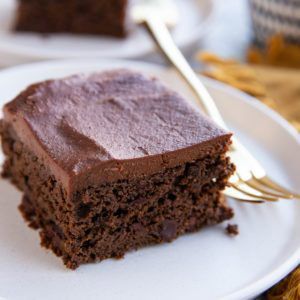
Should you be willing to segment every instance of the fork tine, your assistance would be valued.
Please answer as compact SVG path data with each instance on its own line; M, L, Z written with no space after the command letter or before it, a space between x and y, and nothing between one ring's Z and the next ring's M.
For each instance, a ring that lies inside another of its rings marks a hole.
M230 183L230 186L240 192L246 195L256 199L268 201L275 202L279 201L279 198L271 197L272 196L267 196L260 192L251 188L244 184L238 184L240 185Z
M256 200L252 199L250 200L242 199L234 197L230 197L237 201L246 203L255 204L262 204L266 202L262 200Z
M300 199L300 194L298 194L294 193L283 187L266 176L261 178L256 178L258 177L253 176L253 179L259 183L260 184L276 191L282 193L288 194L292 197L290 198L295 198Z
M249 194L246 196L250 196L254 195L254 198L258 199L262 199L263 197L267 198L263 200L270 201L277 201L279 200L281 195L276 194L272 194L269 190L266 194L263 189L258 189L254 186L251 186L249 183L252 177L252 176L251 172L245 171L245 169L238 168L235 174L230 177L229 182L233 188L234 187L240 189L240 192L245 194L246 191ZM246 179L241 178L243 175Z
M235 164L237 165L241 164L243 166L245 165L244 163L246 160L248 166L248 170L246 165L246 175L249 170L251 175L246 178L241 176L244 181L252 180L251 178L255 181L262 186L259 188L264 190L263 187L268 188L268 193L272 193L275 194L279 193L288 198L293 199L291 198L296 198L300 199L300 194L294 193L275 182L268 177L267 178L266 172L257 160L253 156L238 140L233 138L232 153L230 156L236 158L237 163ZM245 172L241 166L242 174ZM285 197L278 197L281 198L287 198Z
M291 199L294 197L290 194L282 193L277 193L270 191L270 187L269 190L265 190L267 189L261 187L261 185L259 185L257 181L252 179L253 180L242 181L244 180L240 179L243 183L254 189L259 191L260 192L269 196L271 196L277 198L287 199Z
M261 204L265 202L265 201L252 198L236 190L232 187L227 187L224 192L225 195L233 199L238 201L243 202L254 204Z

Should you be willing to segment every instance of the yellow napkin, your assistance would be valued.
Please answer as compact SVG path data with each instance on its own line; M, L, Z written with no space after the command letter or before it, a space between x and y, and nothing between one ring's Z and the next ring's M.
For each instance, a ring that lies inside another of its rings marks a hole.
M299 300L300 298L300 267L299 267L287 277L280 282L267 292L266 295L265 299L268 300Z
M207 67L204 74L210 77L231 85L259 99L264 103L279 113L288 120L300 131L300 70L275 67L271 66L247 64L240 63L234 60L225 60L207 52L202 52L198 54L198 58L201 62L205 63Z
M281 67L296 68L300 68L300 45L287 42L282 35L278 34L270 37L270 39L266 41L266 46L263 48L258 48L254 46L249 48L247 54L247 58L248 62L252 64L269 65Z

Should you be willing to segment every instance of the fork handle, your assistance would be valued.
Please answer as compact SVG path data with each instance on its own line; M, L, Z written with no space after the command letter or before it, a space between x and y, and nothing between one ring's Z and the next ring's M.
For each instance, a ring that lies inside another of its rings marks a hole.
M206 88L200 80L183 55L175 43L167 27L163 21L158 17L152 15L144 19L144 24L152 36L157 45L166 57L173 65L178 72L192 89L196 96L198 106L204 109L205 112L221 127L226 130L228 130L226 125L217 107L209 93Z
M227 131L229 131L213 99L204 85L189 64L175 43L165 23L158 17L152 14L144 17L144 24L159 48L191 88L196 96L194 100L196 104L202 108L219 126ZM253 172L256 177L260 178L266 175L264 170L256 160L242 144L234 137L232 139L232 149L240 152L252 167Z

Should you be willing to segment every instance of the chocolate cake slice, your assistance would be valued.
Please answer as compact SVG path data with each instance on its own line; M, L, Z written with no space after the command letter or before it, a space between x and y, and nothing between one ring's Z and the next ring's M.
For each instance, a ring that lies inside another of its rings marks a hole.
M226 155L232 134L225 132L187 103L181 96L167 88L156 79L127 70L116 70L96 74L78 75L59 80L46 81L30 86L4 107L4 118L2 122L2 145L6 158L3 175L25 193L20 208L32 227L39 229L43 246L50 248L62 258L67 267L76 268L80 264L108 258L120 258L128 251L149 245L169 242L184 233L196 231L205 226L219 223L232 217L234 212L227 206L221 193L234 169Z
M15 30L20 31L24 31L44 33L66 33L87 34L106 35L118 37L125 37L127 33L127 12L128 0L18 0L18 5Z

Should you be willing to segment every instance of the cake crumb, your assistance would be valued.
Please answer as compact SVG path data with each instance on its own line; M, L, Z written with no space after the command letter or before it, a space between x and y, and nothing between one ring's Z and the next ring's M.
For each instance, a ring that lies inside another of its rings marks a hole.
M231 236L235 236L239 234L239 229L237 224L228 224L226 228L226 233Z

